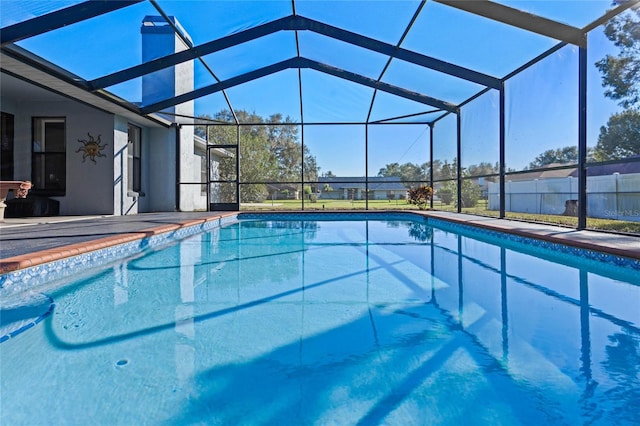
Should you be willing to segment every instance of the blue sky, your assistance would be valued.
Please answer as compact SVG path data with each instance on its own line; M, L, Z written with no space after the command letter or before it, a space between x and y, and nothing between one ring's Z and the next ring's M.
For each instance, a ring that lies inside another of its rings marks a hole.
M536 66L507 82L507 167L521 169L542 151L577 144L577 48L567 46ZM498 77L502 76L555 45L556 41L429 1L401 47ZM144 15L158 15L152 4L146 2L20 42L22 46L88 80L141 63L140 26ZM189 1L157 0L168 15L175 15L197 45L291 14L291 1ZM301 15L395 45L420 2L414 0L385 1L296 1L296 12ZM302 87L305 122L346 122L366 120L373 93L372 89L311 70L302 70ZM305 142L316 156L323 172L353 176L364 176L364 126L339 126L305 128ZM298 70L288 70L227 90L233 108L253 112L266 117L276 112L300 120ZM369 175L375 175L384 164L428 161L429 129L423 125L369 126ZM207 63L222 80L297 55L293 32L282 32L206 57ZM462 117L463 165L498 161L497 141L498 97L493 91L464 108ZM382 81L453 103L459 103L481 90L481 86L401 61L393 60ZM311 59L377 79L386 62L384 56L309 32L300 32L300 54ZM618 107L602 95L600 76L592 63L615 50L602 34L602 29L596 29L589 35L589 146L595 145L600 127ZM600 15L610 6L610 1L501 1L507 5L582 28ZM60 7L71 2L1 0L2 26ZM373 120L432 110L429 106L378 92L371 116ZM448 119L436 125L435 158L452 161L455 152L455 120ZM196 101L196 114L213 114L227 106L220 93ZM140 79L108 89L134 103L140 100ZM213 79L198 65L196 69L196 88L212 84Z

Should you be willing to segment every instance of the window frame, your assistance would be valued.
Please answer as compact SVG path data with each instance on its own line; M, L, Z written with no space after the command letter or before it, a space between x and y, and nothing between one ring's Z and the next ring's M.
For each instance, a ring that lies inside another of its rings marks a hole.
M0 152L1 158L1 165L0 180L6 180L13 181L15 176L15 167L14 169L15 159L14 147L15 139L15 115L5 112L1 112L1 118L0 132L1 142Z
M30 193L35 195L48 196L66 196L66 186L67 163L66 159L67 149L67 130L66 126L67 120L65 116L32 116L31 153L31 180L34 186ZM62 142L53 145L57 145L62 148L49 148L52 144L47 139L47 132L46 125L50 123L55 124L62 124L62 140L56 142ZM55 167L54 159L57 159L62 167ZM55 178L57 185L50 184ZM39 141L43 146L36 145ZM56 173L50 173L52 168Z
M142 165L141 161L142 151L142 128L131 123L128 123L127 163L127 190L129 196L138 196L142 194Z

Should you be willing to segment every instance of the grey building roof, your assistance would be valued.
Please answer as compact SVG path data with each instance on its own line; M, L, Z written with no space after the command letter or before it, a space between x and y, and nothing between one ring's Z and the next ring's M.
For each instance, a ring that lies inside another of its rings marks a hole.
M624 174L640 173L640 156L629 157L629 162L614 164L609 164L590 166L587 169L587 176L594 176L611 175L615 173ZM579 171L575 170L571 175L572 176L577 177Z

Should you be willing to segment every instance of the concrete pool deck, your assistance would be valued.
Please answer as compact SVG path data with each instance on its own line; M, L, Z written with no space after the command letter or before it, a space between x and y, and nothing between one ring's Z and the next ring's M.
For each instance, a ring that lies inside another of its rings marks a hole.
M127 216L88 216L11 219L5 219L5 223L0 223L0 273L5 273L132 241L235 214L239 212L168 212L166 213L150 213ZM640 259L640 237L583 230L540 224L446 212L428 211L415 213L450 221L578 247L636 259ZM369 213L399 213L408 211L369 211ZM285 212L281 211L241 212L264 214ZM316 211L293 212L296 213L319 213ZM344 211L328 212L325 213L345 213ZM362 211L350 211L354 213L365 213Z

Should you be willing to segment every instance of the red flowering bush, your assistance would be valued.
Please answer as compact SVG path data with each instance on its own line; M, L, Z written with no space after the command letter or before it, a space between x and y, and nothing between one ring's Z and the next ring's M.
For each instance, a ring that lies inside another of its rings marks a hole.
M424 210L428 208L429 202L433 196L434 193L433 188L425 185L422 185L417 187L408 189L408 202L417 206L420 210Z

